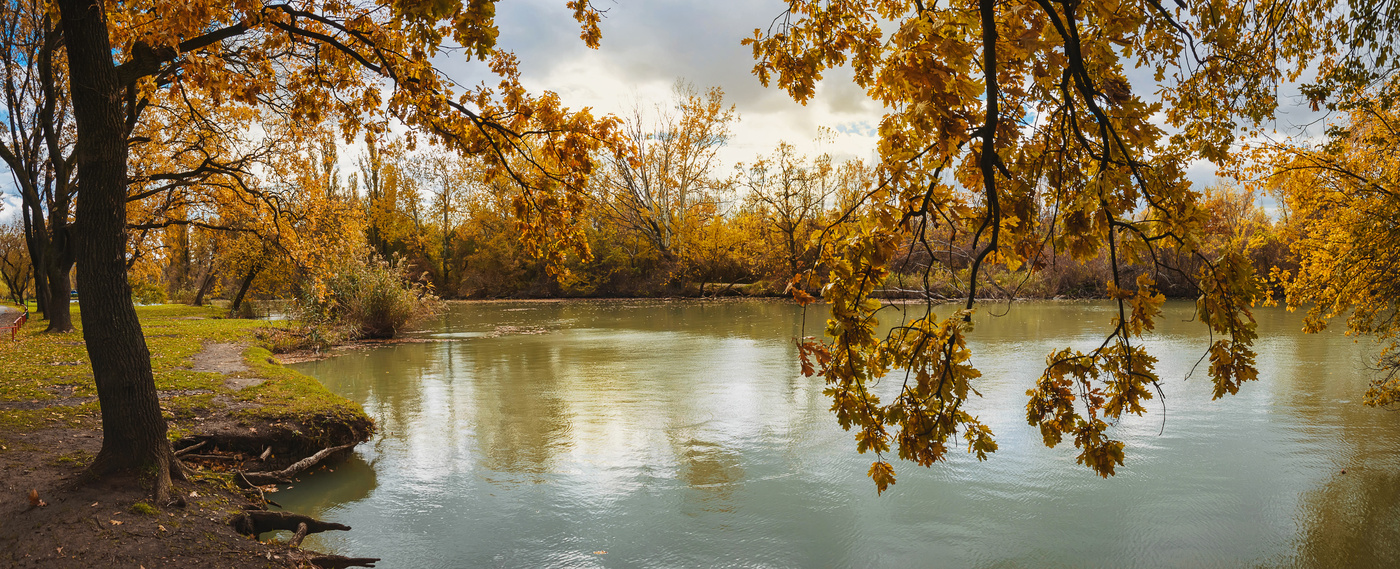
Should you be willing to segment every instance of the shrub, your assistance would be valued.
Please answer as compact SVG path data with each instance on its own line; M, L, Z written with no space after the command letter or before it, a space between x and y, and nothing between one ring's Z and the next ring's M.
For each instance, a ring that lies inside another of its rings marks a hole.
M134 303L145 305L160 304L165 304L168 300L166 292L164 288L144 279L138 280L134 280L129 281L132 291L132 298Z
M324 288L320 294L305 298L301 304L301 318L306 321L348 328L351 336L362 338L392 338L416 319L435 313L441 303L431 292L429 286L408 279L405 265L400 261L388 262L375 256L352 264L323 282Z

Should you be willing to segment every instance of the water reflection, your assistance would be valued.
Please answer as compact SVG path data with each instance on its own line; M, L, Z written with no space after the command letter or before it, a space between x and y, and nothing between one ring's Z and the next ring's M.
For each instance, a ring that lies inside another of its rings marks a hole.
M790 339L801 331L800 311L786 303L597 302L460 304L421 332L430 342L385 347L300 366L338 392L363 403L380 424L380 434L334 473L318 474L277 496L284 505L364 529L319 537L313 545L349 555L383 556L382 567L659 567L718 566L832 567L1169 566L1384 566L1400 558L1400 452L1400 416L1360 406L1367 346L1343 337L1296 335L1297 315L1260 309L1259 380L1227 400L1212 402L1204 367L1196 367L1206 341L1187 304L1172 304L1148 347L1158 354L1166 404L1114 427L1129 446L1128 463L1113 480L1101 480L1074 463L1072 448L1046 449L1024 418L1024 394L1053 348L1097 346L1113 314L1107 305L1092 303L1016 304L1006 316L978 315L972 342L985 398L968 404L995 431L1002 449L984 464L958 452L932 470L899 464L900 482L880 498L864 476L871 457L854 454L850 436L834 424L821 381L799 375ZM886 325L922 314L915 307L881 312ZM807 333L820 329L820 315L813 315Z

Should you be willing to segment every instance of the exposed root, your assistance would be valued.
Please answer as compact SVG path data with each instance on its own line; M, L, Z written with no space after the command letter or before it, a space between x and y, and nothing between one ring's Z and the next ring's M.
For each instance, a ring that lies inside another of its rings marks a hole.
M298 474L318 464L335 453L352 448L357 443L353 443L324 449L280 471L258 472L239 472L238 480L257 486L290 482Z
M341 524L316 520L307 516L288 512L274 512L259 510L247 510L231 519L228 524L241 534L255 537L269 531L284 530L300 532L305 526L305 533L317 533L333 530L349 531L351 527Z
M290 548L298 548L310 530L306 523L299 523L296 531L288 544Z
M307 562L324 569L342 569L350 567L368 567L373 568L375 563L379 561L379 558L351 558L335 555L328 555L309 558Z

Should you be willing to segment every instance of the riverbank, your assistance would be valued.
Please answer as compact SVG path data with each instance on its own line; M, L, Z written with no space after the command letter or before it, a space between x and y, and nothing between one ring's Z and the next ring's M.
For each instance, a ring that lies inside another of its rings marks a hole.
M138 307L172 441L194 473L176 486L177 503L166 505L148 504L150 492L129 481L78 484L80 476L102 446L101 418L81 330L62 334L41 334L42 322L30 322L13 341L0 342L0 535L0 563L18 567L167 566L192 567L304 567L315 554L295 549L280 541L260 542L237 533L228 523L250 506L261 506L267 494L235 484L235 472L276 472L320 450L367 441L374 425L359 405L330 393L318 381L286 368L257 342L256 332L269 326L267 321L224 319L222 310L176 305Z

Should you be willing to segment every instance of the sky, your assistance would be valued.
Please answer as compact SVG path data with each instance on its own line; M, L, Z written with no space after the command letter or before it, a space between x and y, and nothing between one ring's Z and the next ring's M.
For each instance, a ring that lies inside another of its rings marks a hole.
M500 46L518 55L524 84L533 91L556 91L570 108L590 107L598 114L626 115L638 103L645 108L668 101L676 80L688 81L701 90L720 86L741 117L721 158L727 167L771 153L780 140L793 144L801 155L829 153L838 161L851 158L873 161L877 142L876 129L884 110L852 82L848 69L831 70L817 88L816 97L803 106L776 87L764 87L751 72L754 62L750 48L740 44L758 28L765 29L787 6L781 0L597 0L593 5L605 11L600 50L588 49L578 37L580 29L562 0L516 0L497 4ZM1289 135L1318 118L1297 100L1295 87L1285 85L1279 117L1271 127ZM479 63L445 58L440 65L449 75L470 84L489 79ZM1215 167L1203 161L1190 165L1187 175L1199 189L1216 181ZM1128 71L1137 92L1147 100L1156 89L1146 69ZM835 131L818 141L820 126Z
M570 108L591 107L596 115L627 115L636 105L648 109L671 100L672 86L681 79L701 90L718 86L741 117L720 157L724 169L771 153L780 140L793 144L799 152L812 157L827 152L838 161L855 157L873 162L877 140L875 130L884 111L851 81L847 69L830 70L811 101L799 105L777 87L764 87L751 72L754 62L751 49L739 43L783 13L785 2L778 0L595 0L594 5L605 11L600 50L588 49L579 38L579 26L562 0L514 0L498 3L499 46L517 54L525 86L535 92L554 90ZM439 67L460 84L495 83L483 64L456 53L438 58ZM1274 126L1293 134L1299 125L1317 119L1285 92L1284 108ZM11 220L18 208L9 175L0 180L4 204L0 222ZM1198 188L1216 181L1212 165L1196 162L1187 173ZM1139 93L1152 93L1149 76L1134 73L1133 81ZM342 152L342 172L354 171L355 152ZM820 126L833 131L818 141Z
M806 105L796 103L777 87L765 88L751 72L754 62L751 49L739 43L782 13L786 2L772 0L716 1L646 0L596 0L593 5L607 11L601 24L602 38L599 50L588 49L579 38L579 26L562 0L518 0L498 3L499 45L519 56L524 85L533 91L552 90L571 108L591 107L597 115L612 113L625 116L639 103L644 110L670 101L673 84L683 79L701 90L719 86L741 117L721 157L728 164L751 161L760 154L770 154L780 141L787 141L809 156L829 152L835 159L860 158L869 161L874 155L875 129L883 112L851 79L848 71L838 70L819 86L817 97ZM480 65L448 60L441 65L453 77L481 77ZM837 131L818 144L819 126Z

